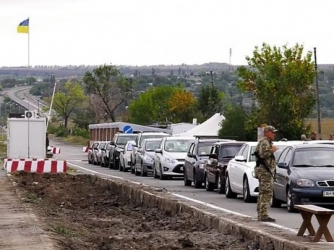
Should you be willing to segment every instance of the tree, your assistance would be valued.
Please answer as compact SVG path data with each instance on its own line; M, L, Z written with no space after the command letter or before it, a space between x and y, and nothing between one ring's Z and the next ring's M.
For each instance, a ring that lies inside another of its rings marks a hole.
M123 77L120 72L115 66L111 65L105 65L94 69L93 72L87 72L84 77L83 81L86 86L89 93L98 95L101 99L103 103L103 112L107 113L107 114L114 123L116 120L115 112L118 107L128 99L131 99L133 94L133 82Z
M84 90L81 85L77 82L68 82L66 83L65 84L65 92L59 92L54 95L53 105L52 107L60 117L62 117L64 121L64 127L67 128L68 122L69 119L72 114L74 109L77 107L81 106L87 98L85 95ZM51 99L49 96L45 101L50 105L51 103Z
M172 95L174 91L175 87L166 85L161 85L161 86L149 88L147 91L139 95L137 99L130 103L128 110L130 114L129 117L129 121L135 123L145 125L152 124L153 122L157 122L164 123L169 120L169 112L168 101Z
M304 123L304 119L310 114L315 103L315 97L313 89L311 87L314 81L315 74L314 67L312 60L312 52L308 52L303 57L304 47L298 44L290 48L286 45L281 48L275 46L271 47L264 43L261 49L256 46L252 57L246 57L249 67L241 67L237 69L238 75L243 79L238 81L238 86L243 92L250 91L254 96L258 103L259 108L255 114L250 124L263 124L265 123L273 125L280 130L280 134L289 139L299 139L301 134L307 133L307 128Z
M207 119L211 117L213 115L218 112L221 112L222 106L222 105L221 101L224 95L218 91L218 89L214 86L206 85L208 86L203 86L200 92L198 99L198 108L201 112L204 118Z
M220 138L225 138L227 139L233 137L232 139L236 139L242 141L252 140L256 140L256 134L252 132L254 131L249 132L245 129L247 121L249 120L249 114L244 110L242 106L233 105L228 107L224 115L225 115L225 120L222 121L221 125L221 129L220 129L218 134Z
M180 87L175 89L173 93L169 99L168 102L169 113L171 114L171 118L174 123L181 122L191 122L193 117L195 116L195 111L197 102L194 96L191 92L186 91L184 88Z

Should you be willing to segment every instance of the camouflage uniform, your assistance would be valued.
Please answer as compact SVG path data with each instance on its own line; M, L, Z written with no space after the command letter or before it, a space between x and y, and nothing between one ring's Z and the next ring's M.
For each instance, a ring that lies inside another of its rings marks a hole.
M259 219L264 219L268 218L268 208L272 199L273 191L273 184L274 178L273 178L275 170L275 159L271 149L272 143L270 139L264 136L259 142L256 148L256 150L259 154L260 157L266 161L267 165L270 169L271 173L264 167L266 166L261 165L255 168L255 174L259 181L259 193L257 201L257 211Z

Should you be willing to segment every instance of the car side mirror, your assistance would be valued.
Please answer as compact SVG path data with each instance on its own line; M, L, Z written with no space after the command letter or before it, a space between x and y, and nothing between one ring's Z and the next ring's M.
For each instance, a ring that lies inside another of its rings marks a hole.
M217 154L213 153L215 154L210 154L209 157L209 159L216 159L217 161L218 157Z
M94 150L98 150L97 146L96 148L95 146Z
M282 162L281 162L277 164L277 167L283 169L287 169L288 167L288 165L286 163Z
M162 154L162 149L157 149L156 148L155 153L160 154Z
M115 142L111 141L113 142L109 142L111 143L109 144L114 146L115 144Z
M246 162L246 159L241 155L235 157L235 161L242 162Z

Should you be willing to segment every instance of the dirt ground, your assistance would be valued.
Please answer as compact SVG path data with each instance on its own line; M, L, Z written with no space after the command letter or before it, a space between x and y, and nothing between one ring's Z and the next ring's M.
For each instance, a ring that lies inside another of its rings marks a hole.
M33 206L35 213L41 220L44 228L57 243L60 249L89 249L110 250L121 249L128 250L132 249L145 250L170 250L187 249L191 250L228 249L245 249L250 250L257 249L256 245L250 241L246 242L230 235L224 235L215 230L209 229L201 225L199 221L188 214L180 214L172 217L159 209L136 206L110 189L95 184L91 184L87 175L43 174L21 173L14 174L13 178L21 192L23 201L29 203Z

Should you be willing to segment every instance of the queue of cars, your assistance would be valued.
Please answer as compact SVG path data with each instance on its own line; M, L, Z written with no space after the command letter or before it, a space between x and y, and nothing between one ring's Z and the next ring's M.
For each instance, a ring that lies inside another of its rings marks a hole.
M259 192L259 182L254 176L254 169L256 162L254 154L257 142L245 142L218 138L212 136L174 137L167 133L161 132L141 132L137 134L116 134L111 142L102 141L93 143L88 153L88 163L130 172L138 176L146 176L150 175L161 180L177 177L183 179L185 186L192 186L196 188L204 188L208 191L217 190L218 194L225 194L226 198L232 199L241 194L244 202L255 202ZM272 207L280 207L283 203L287 203L287 212L295 212L294 205L301 204L334 205L334 145L334 141L289 141L283 140L274 142L278 149L274 154L276 161L276 172L273 191Z

